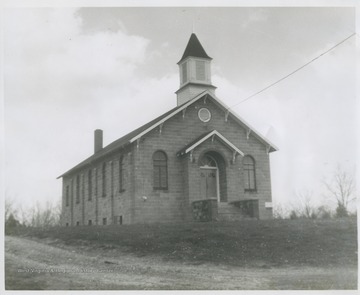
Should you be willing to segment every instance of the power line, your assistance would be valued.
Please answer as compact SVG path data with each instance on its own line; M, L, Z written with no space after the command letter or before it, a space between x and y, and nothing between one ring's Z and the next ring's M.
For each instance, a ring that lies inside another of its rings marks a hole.
M299 71L313 62L324 55L331 51L335 48L342 44L355 35L357 34L355 33L354 33L349 36L329 49L319 55L303 65L287 75L269 85L257 92L253 94L239 102L231 106L226 110L228 110L248 100L261 93L275 85L292 75Z

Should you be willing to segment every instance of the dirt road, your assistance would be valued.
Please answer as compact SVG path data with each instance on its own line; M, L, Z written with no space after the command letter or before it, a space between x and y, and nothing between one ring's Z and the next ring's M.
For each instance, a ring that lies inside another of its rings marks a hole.
M171 290L192 289L213 290L211 289L234 290L317 289L357 289L357 270L353 268L312 268L308 267L290 268L275 268L267 269L259 261L259 268L244 268L222 265L203 264L199 265L194 265L182 263L166 262L157 257L137 257L114 250L100 249L85 249L81 247L68 246L53 240L45 240L39 241L7 236L5 240L5 269L6 289L37 290L43 289L54 290L125 290L162 289Z

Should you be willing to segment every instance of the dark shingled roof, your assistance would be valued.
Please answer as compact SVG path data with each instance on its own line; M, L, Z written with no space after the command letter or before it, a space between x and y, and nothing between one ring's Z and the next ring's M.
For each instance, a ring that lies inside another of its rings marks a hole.
M212 58L208 56L197 37L193 32L192 34L182 57L179 63L186 58L190 56L194 57L198 57L211 59Z
M204 91L189 101L179 105L153 120L131 132L117 140L111 143L96 153L86 159L77 165L60 176L58 178L65 176L88 165L90 165L95 161L103 157L109 153L117 151L124 148L130 144L131 144L130 140L137 136L163 119L172 114L178 112L180 108L186 107L199 99L205 95L209 95L209 97L213 99L216 105L217 105L225 111L225 112L230 110L224 105L214 96L207 91ZM246 128L250 128L255 136L262 142L270 146L269 152L276 151L277 149L274 145L269 142L259 134L251 127L246 123L244 122L233 113L229 112L230 117L231 117L239 124ZM213 131L211 131L202 135L194 141L202 140L201 139ZM178 152L182 153L182 149Z
M90 164L94 161L106 155L110 152L118 150L123 148L129 144L131 139L164 118L182 106L182 104L172 109L151 121L129 133L106 146L102 149L96 153L86 159L77 165L58 177L56 178L60 178L69 174L85 166Z

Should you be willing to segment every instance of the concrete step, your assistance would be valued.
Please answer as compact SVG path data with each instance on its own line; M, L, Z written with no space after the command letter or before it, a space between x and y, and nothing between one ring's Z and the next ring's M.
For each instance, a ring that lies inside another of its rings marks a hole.
M252 218L246 215L244 215L241 209L231 204L225 203L218 203L218 220L225 221L237 221L247 219L255 219L257 218Z

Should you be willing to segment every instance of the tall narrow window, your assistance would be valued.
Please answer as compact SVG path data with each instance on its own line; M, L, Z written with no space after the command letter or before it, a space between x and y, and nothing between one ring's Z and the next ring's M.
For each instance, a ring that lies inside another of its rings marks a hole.
M161 151L158 151L154 153L153 158L153 166L154 170L153 172L154 180L153 178L154 184L154 189L162 190L166 190L168 187L167 166L167 157L165 153Z
M95 181L94 179L95 183L95 196L98 196L98 169L95 168Z
M84 203L85 199L85 176L83 173L81 176L82 189L81 187L82 191L82 203Z
M112 160L110 163L110 174L111 172L110 184L111 188L110 189L110 194L112 198L114 195L114 163Z
M76 204L80 203L80 175L77 175L76 180Z
M119 192L121 192L125 191L124 186L124 157L125 156L121 155L119 161Z
M69 185L67 185L66 188L66 199L65 200L66 206L69 206L70 200L69 189Z
M196 63L196 79L201 81L205 81L205 61L198 61L194 62Z
M187 62L186 62L184 63L183 63L181 67L182 79L182 84L187 82Z
M92 172L91 168L88 172L88 200L91 201L92 199Z
M255 167L255 163L254 159L250 156L245 156L243 159L244 179L244 185L245 191L255 191L256 189Z
M106 195L106 162L104 162L102 168L102 192L104 198Z
M121 215L119 216L114 216L114 224L116 224L121 225L122 223L122 216Z

